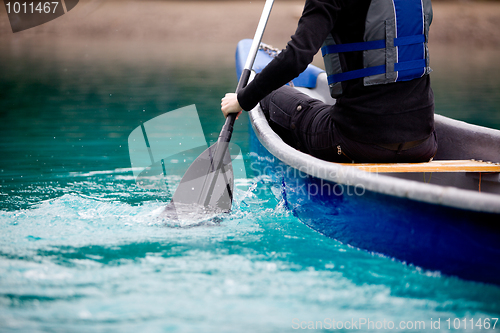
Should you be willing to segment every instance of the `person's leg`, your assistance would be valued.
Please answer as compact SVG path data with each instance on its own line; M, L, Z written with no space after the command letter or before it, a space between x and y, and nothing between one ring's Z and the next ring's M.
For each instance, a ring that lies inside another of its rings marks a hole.
M421 142L409 143L403 143L383 146L374 144L363 143L348 139L337 131L337 137L340 142L341 149L349 158L355 162L362 163L411 163L428 162L436 155L438 145L436 133L434 131L429 138Z
M260 104L272 129L282 138L285 143L301 151L327 161L350 162L344 155L338 153L335 131L336 131L333 121L330 116L330 109L332 106L310 97L288 86L285 86L272 93L262 100Z

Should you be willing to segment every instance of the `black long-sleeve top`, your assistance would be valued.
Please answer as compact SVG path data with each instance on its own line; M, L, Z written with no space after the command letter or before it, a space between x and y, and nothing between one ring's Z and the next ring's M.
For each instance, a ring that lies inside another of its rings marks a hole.
M428 74L420 78L409 81L370 86L364 86L362 78L342 82L343 93L331 110L331 115L337 127L345 135L354 140L371 143L399 143L423 139L429 136L434 128L434 99ZM238 93L239 104L245 110L251 110L263 98L276 89L287 83L304 71L320 48L329 33L337 34L342 43L362 42L366 17L371 0L307 0L296 31L284 50L259 73L249 85ZM341 53L341 61L347 70L363 69L363 57L362 52Z

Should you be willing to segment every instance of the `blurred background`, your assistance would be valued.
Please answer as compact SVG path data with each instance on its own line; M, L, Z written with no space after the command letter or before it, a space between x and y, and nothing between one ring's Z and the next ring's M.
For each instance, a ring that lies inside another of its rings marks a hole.
M219 109L220 99L226 92L234 90L237 82L234 67L234 53L237 42L244 38L252 38L265 1L123 1L83 0L68 13L50 22L13 34L4 5L0 7L0 177L6 191L6 183L53 180L57 174L130 167L127 144L127 138L131 131L142 123L161 114L187 105L196 104L208 143L213 142L223 122ZM500 2L496 1L435 1L430 38L432 81L436 99L436 112L459 119L485 126L500 128L500 62ZM263 41L283 49L296 27L305 1L276 0ZM248 122L245 114L237 123L236 141L245 147ZM322 67L322 59L318 54L314 63Z

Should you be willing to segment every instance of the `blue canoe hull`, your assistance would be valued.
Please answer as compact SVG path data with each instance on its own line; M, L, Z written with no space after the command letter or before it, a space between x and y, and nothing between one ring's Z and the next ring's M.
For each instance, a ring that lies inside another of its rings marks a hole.
M497 214L471 212L377 193L357 187L339 184L305 174L284 164L272 155L259 141L252 129L251 134L252 163L253 169L269 176L275 186L279 186L284 204L300 221L316 231L326 236L358 248L397 259L403 262L430 270L471 280L500 284L500 231Z

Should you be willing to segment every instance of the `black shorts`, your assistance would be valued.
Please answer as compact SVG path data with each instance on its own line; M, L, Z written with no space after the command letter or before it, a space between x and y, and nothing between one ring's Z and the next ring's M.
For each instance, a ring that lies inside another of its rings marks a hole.
M262 100L260 104L271 127L287 144L303 152L324 160L335 162L385 163L405 162L409 163L418 162L426 162L432 159L437 151L437 138L434 131L427 139L411 143L404 143L389 145L368 144L349 139L339 131L330 115L332 106L310 97L289 86L285 86L276 90Z

